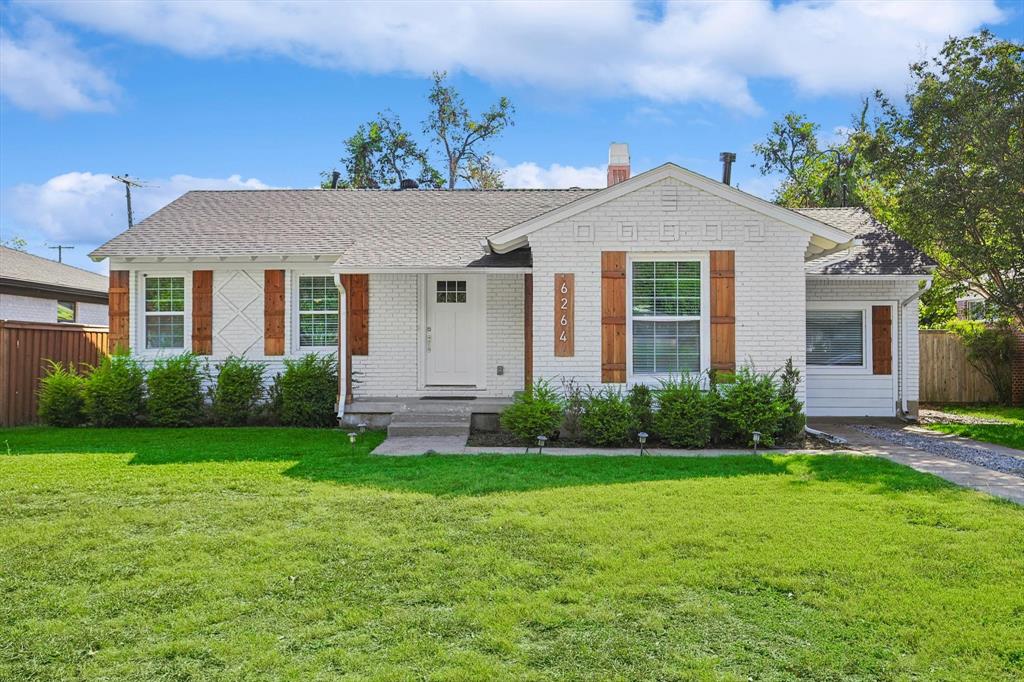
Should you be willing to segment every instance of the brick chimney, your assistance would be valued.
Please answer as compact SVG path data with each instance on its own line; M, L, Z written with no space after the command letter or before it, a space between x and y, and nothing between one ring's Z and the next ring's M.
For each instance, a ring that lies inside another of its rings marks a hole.
M609 154L607 172L607 186L610 187L626 180L630 178L630 160L628 144L622 143L611 143L609 147Z

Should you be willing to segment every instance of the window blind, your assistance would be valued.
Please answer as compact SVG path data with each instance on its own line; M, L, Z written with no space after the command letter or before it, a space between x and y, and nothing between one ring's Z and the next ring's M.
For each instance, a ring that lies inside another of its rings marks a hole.
M864 313L860 310L807 310L806 339L807 364L815 366L837 366L855 367L864 365Z

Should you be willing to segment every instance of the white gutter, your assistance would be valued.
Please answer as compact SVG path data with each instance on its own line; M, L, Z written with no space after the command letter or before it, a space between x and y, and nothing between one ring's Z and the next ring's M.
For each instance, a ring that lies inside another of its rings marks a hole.
M900 406L901 416L906 416L909 410L908 402L904 394L905 360L903 346L904 327L903 318L903 312L907 305L916 301L932 287L933 280L930 277L924 280L925 285L913 294L898 303L897 310L897 349L898 359L897 370L898 374L897 381L897 399Z
M346 374L348 369L346 360L347 348L347 334L339 330L339 342L338 373L339 378L338 387L338 400L337 417L340 421L344 416L347 393L344 388L347 384L348 378ZM341 305L347 294L341 284L340 278L342 274L335 272L332 277L339 292L339 319L344 321L344 328L347 333L348 317L343 311L348 308Z

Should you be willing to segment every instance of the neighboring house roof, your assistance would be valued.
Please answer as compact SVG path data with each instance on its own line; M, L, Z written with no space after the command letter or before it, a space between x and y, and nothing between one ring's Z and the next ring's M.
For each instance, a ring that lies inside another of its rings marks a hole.
M830 255L808 261L805 266L807 274L824 275L900 275L924 276L929 274L936 263L874 218L864 208L849 207L845 208L813 208L795 209L800 213L834 226L856 237L860 244Z
M108 278L102 275L18 250L0 246L0 284L5 288L22 289L39 293L52 292L55 298L59 295L81 295L93 299L101 298L106 300L108 293Z
M342 256L342 263L356 264L360 267L465 267L485 257L480 242L495 233L597 191L593 190L261 190L195 191L187 193L89 254L94 258L140 256L280 255L316 254ZM488 266L508 265L509 259L489 258ZM513 261L523 263L521 253Z
M570 205L559 207L491 236L488 241L495 251L502 253L525 245L529 234L615 199L643 187L670 178L811 234L810 255L830 250L849 241L851 235L813 217L800 214L733 187L681 167L673 163L666 163L599 191Z

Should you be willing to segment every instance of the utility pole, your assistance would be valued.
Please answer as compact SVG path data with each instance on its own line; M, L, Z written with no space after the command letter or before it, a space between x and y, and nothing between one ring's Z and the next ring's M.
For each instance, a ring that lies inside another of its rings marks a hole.
M58 262L62 264L62 259L63 249L72 250L76 247L69 245L62 245L58 244L53 246L48 246L49 249L56 249L58 252Z
M141 188L145 186L131 179L127 173L123 176L110 176L115 180L124 184L125 188L127 208L128 227L129 229L133 227L133 217L131 201L131 194L130 190L132 186Z

